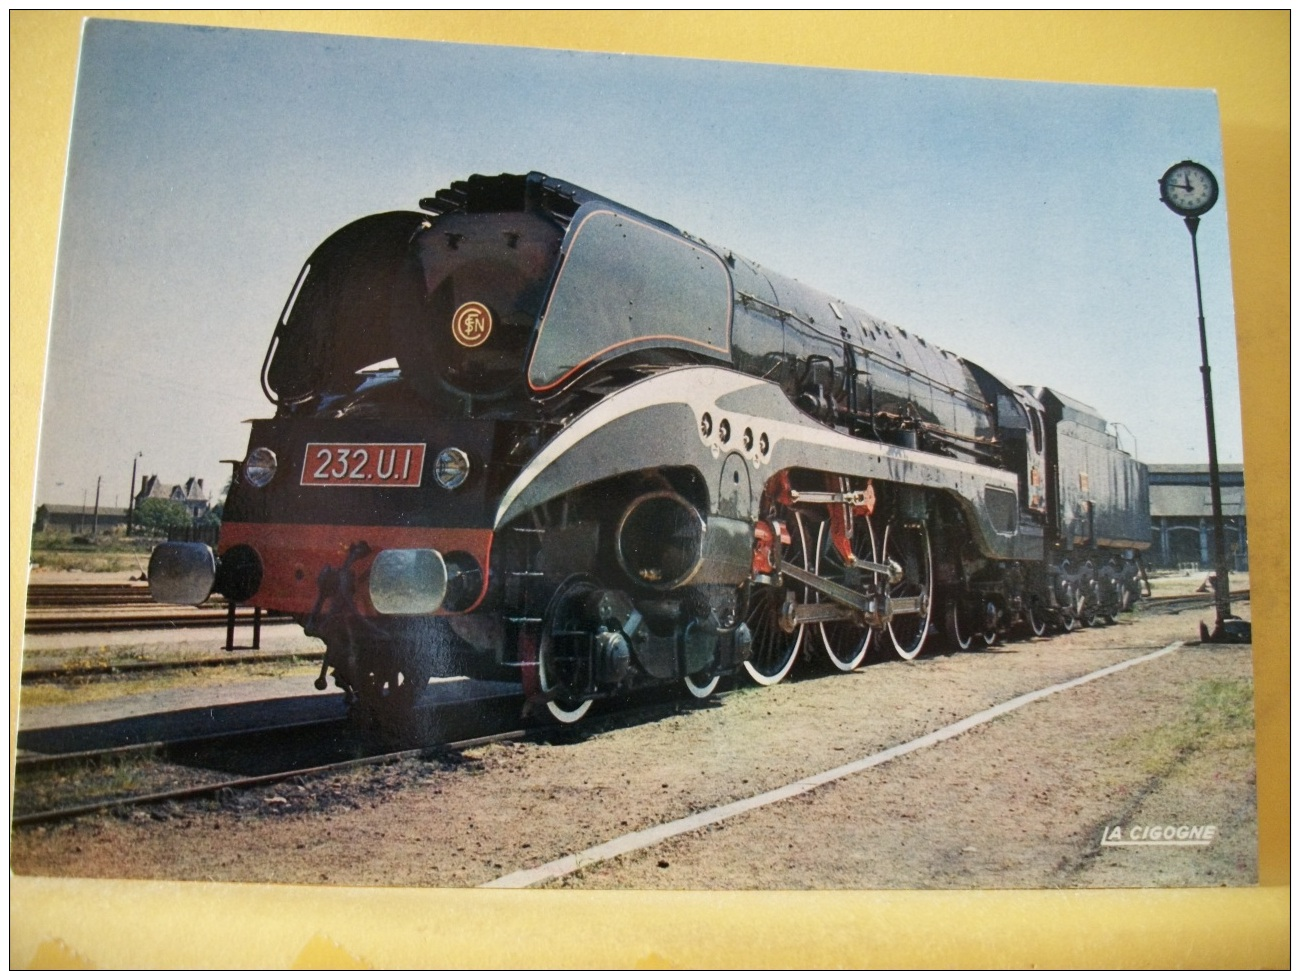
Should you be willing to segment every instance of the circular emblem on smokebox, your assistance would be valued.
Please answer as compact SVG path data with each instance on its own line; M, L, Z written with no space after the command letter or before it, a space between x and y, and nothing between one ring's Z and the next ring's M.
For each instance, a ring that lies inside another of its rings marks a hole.
M490 337L493 322L490 310L484 305L475 301L470 301L463 304L455 311L452 321L452 333L457 342L470 349L481 345Z

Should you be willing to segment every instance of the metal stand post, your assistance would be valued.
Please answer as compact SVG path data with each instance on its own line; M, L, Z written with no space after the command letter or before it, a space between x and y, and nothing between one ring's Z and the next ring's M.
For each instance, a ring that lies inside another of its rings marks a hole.
M234 642L234 635L236 624L236 604L233 600L228 603L226 630L226 640L223 650L227 651L246 650L260 650L260 632L262 612L261 607L254 607L253 624L253 636L251 646L236 646Z
M1230 602L1229 577L1222 508L1220 469L1218 459L1212 387L1201 286L1197 240L1199 217L1184 218L1191 237L1197 301L1203 392L1205 408L1212 510L1215 575L1214 585L1215 623L1213 631L1209 631L1204 623L1200 624L1202 640L1213 642L1250 641L1249 625L1232 616ZM1230 619L1235 622L1231 631L1226 624Z
M1220 473L1218 459L1212 388L1199 267L1197 241L1198 217L1186 217L1185 222L1191 235L1198 314L1199 337L1202 362L1201 366L1208 446L1216 578L1214 585L1216 618L1213 640L1224 639L1224 623L1231 616L1228 572L1222 510Z

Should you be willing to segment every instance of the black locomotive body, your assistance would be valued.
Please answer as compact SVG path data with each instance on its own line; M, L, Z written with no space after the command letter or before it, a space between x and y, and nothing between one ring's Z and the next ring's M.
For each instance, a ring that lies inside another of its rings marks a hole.
M409 707L432 675L517 676L532 704L564 722L582 717L593 699L675 679L700 698L741 667L762 685L784 679L801 652L852 671L874 640L910 659L940 630L960 648L1022 626L1035 633L1115 616L1138 592L1138 554L1150 540L1145 468L1121 450L1096 412L1053 391L1022 388L857 309L578 187L536 174L471 178L420 202L423 211L370 215L338 231L313 253L294 287L267 352L262 383L277 415L256 422L228 498L217 557L186 543L159 546L150 570L156 597L197 603L214 588L234 600L292 614L327 645L326 666L364 711Z

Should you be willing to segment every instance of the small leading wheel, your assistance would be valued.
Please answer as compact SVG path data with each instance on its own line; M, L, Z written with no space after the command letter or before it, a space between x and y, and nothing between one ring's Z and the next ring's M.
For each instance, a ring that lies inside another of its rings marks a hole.
M751 657L743 664L752 680L763 686L775 685L784 679L793 667L804 633L803 625L797 626L792 633L783 630L780 624L782 606L786 602L787 592L793 590L796 602L808 602L809 594L806 588L793 586L788 578L783 586L751 585L745 622L752 633ZM785 521L791 540L790 545L782 550L782 557L794 565L807 569L809 560L804 516L792 512Z
M969 650L973 643L973 637L970 632L960 601L954 600L948 603L944 611L944 618L946 634L951 644L961 650Z
M1076 629L1078 625L1079 589L1079 577L1073 573L1070 561L1065 559L1059 566L1056 581L1056 599L1061 606L1057 612L1057 622L1063 632L1068 633Z
M570 577L556 592L547 608L537 652L539 685L550 716L562 724L574 724L584 717L592 705L592 699L581 698L590 688L590 659L589 634L581 617L584 600L599 587L584 577Z
M712 696L720 681L720 676L716 675L710 676L708 671L693 675L687 675L684 679L684 683L688 691L694 698L702 700Z
M861 665L872 640L872 628L847 620L818 623L817 627L819 638L832 665L840 672L851 672ZM831 524L825 523L820 526L817 548L816 574L840 584L860 589L858 574L847 565L832 539ZM874 533L869 517L850 515L848 519L851 532L849 539L854 558L861 561L875 562L876 548ZM842 515L841 509L832 508L831 516ZM820 595L813 595L820 601Z
M352 684L362 705L383 716L402 715L410 711L419 699L433 672L433 666L428 656L415 644L406 644L394 641L369 645L359 651L353 674L348 679Z
M892 602L903 598L916 601L916 610L892 615L887 624L890 639L898 655L905 660L915 659L923 648L928 632L933 594L933 578L928 532L923 522L908 521L901 524L892 524L886 527L882 547L882 558L884 562L896 561L903 569L898 581L890 584L889 594Z

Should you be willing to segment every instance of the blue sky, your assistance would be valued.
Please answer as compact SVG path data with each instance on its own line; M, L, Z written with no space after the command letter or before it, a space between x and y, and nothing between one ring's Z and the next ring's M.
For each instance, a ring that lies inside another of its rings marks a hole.
M368 212L415 207L419 198L472 173L543 171L587 187L837 296L954 351L1017 383L1052 386L1124 424L1146 462L1205 462L1206 451L1189 234L1158 201L1157 179L1170 164L1191 157L1223 173L1217 105L1211 92L1007 82L101 21L86 25L74 115L41 435L37 502L80 503L102 474L104 504L124 503L133 455L143 450L140 470L173 482L198 474L218 491L246 444L245 420L273 413L258 386L261 363L275 320L304 259L332 230ZM1226 219L1231 186L1224 185L1219 206L1203 218L1199 238L1221 461L1242 460Z

